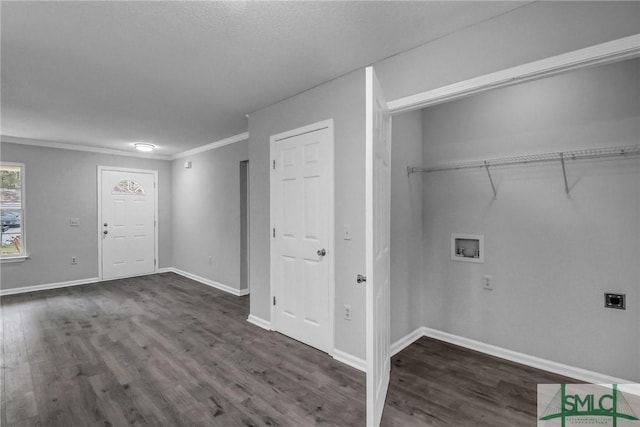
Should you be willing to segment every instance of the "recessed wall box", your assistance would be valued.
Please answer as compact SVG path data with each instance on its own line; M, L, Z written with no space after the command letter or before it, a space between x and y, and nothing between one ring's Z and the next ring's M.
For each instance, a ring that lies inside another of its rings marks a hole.
M609 293L604 293L605 301L605 308L612 308L626 310L625 301L625 294Z
M451 259L454 261L460 261L480 263L484 263L484 235L456 234L452 234L451 241Z

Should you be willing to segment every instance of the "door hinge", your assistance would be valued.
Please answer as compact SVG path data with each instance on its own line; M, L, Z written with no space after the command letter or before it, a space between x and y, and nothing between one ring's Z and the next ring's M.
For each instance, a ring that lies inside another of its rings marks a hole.
M358 274L356 280L358 284L365 283L366 283L367 280L365 275Z
M157 263L157 259L154 259L154 265L155 267Z
M156 187L156 182L154 182L154 190Z
M157 225L157 223L155 219L154 221L154 227L158 226Z
M275 307L276 303L276 298L277 297L273 296L273 304Z
M272 166L275 171L276 167L276 160L273 160L272 163L273 166Z
M273 228L272 231L273 238L277 237L276 236L276 230L277 229Z

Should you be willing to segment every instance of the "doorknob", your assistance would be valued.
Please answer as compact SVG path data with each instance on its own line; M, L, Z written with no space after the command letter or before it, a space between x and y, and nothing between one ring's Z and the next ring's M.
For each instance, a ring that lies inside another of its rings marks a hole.
M319 256L325 256L326 254L326 250L324 248L319 250L318 249L317 254Z
M104 230L103 233L104 235L108 234L108 230Z

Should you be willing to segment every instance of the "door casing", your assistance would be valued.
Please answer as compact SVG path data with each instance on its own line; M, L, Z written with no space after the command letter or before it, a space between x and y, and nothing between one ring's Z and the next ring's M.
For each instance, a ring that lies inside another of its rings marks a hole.
M327 149L329 159L327 171L328 197L329 201L328 210L329 214L328 231L327 254L324 259L328 264L328 314L329 318L328 325L328 346L327 351L329 355L333 356L335 348L335 246L334 242L335 238L334 180L334 166L335 162L334 153L334 128L333 119L329 119L274 135L270 137L270 155L269 166L275 159L277 142L289 138L323 129L328 129L330 136ZM271 329L278 332L278 327L275 313L276 309L272 302L277 290L275 274L275 262L277 255L273 239L270 237L270 307ZM273 228L276 213L274 204L270 202L270 228ZM274 182L270 179L270 191L273 191Z
M102 166L97 166L97 184L98 206L98 221L97 225L98 243L98 278L103 281L103 271L102 226L103 222L102 211L102 171L108 171L127 172L149 174L153 175L155 184L154 189L154 215L155 219L154 236L154 256L156 261L154 266L154 270L152 274L158 272L160 263L159 254L158 229L159 229L158 208L158 170L150 170Z

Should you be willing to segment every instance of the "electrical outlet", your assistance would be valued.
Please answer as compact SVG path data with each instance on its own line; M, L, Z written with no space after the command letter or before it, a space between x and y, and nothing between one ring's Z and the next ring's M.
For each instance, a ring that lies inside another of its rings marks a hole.
M347 224L346 223L343 227L343 239L346 240L351 240L351 226Z
M493 283L492 276L490 275L484 275L483 278L483 288L486 290L493 290Z
M77 265L77 261L78 261L76 256L72 256L71 259L71 265Z
M344 316L345 320L352 320L352 309L351 305L344 305Z

